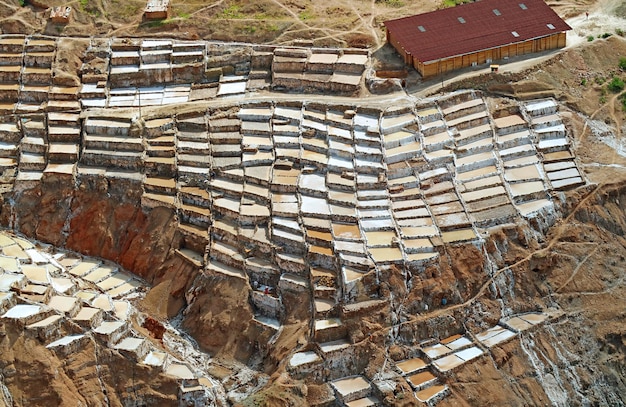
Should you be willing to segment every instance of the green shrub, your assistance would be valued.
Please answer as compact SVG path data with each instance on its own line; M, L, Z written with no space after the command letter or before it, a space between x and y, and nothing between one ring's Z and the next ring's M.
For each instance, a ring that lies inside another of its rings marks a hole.
M587 37L587 41L590 42L594 40L594 36L590 35Z
M620 69L625 70L626 70L626 57L620 57L619 63L618 65Z
M623 90L624 90L625 85L624 81L620 78L616 76L614 76L612 80L608 84L608 89L612 92L617 93Z
M312 13L307 10L306 10L299 13L298 16L300 20L304 21L312 19L314 17Z
M618 36L622 36L622 38L625 34L624 30L620 28L616 28L615 31L615 32Z
M605 39L611 36L613 34L609 33L605 33L600 36L600 37L604 39Z
M586 86L587 82L587 79L585 78L584 77L581 81L581 85L584 86Z

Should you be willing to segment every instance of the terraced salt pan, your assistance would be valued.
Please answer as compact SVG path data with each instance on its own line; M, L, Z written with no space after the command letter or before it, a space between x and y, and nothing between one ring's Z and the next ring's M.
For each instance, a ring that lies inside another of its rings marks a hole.
M13 245L2 247L2 252L3 252L5 256L11 257L15 258L19 260L27 260L30 258L29 257L20 245L16 244Z
M73 297L61 296L56 295L51 297L48 304L52 308L63 313L71 313L76 312L77 308L77 299Z
M277 331L280 329L280 323L278 320L271 318L263 316L258 315L254 317L254 319L263 325L265 325Z
M531 165L529 166L519 167L505 170L504 175L505 180L510 182L531 180L540 179L542 178L539 172L537 165Z
M479 348L475 346L471 347L454 353L454 354L466 362L473 359L478 357L483 354L483 351Z
M466 229L460 229L452 231L442 232L442 239L444 243L451 243L467 241L473 240L478 237L473 229L468 228Z
M79 334L75 335L69 335L61 338L47 345L46 344L46 348L51 349L58 347L63 347L68 345L74 342L82 339L85 335L83 334Z
M379 400L372 396L369 396L362 398L346 403L346 407L372 407L377 406L381 403L380 402Z
M40 321L34 323L27 326L28 329L32 329L43 328L53 325L63 318L61 315L56 314L48 317Z
M75 276L80 277L88 273L95 268L100 265L100 262L96 261L81 261L80 263L73 267L69 270L69 273Z
M494 119L494 123L497 128L504 128L522 125L528 124L521 115L515 114Z
M142 363L143 363L150 366L163 366L167 358L168 354L164 352L156 351L150 351L146 356Z
M433 361L433 364L439 371L444 372L451 370L465 363L465 360L455 354L452 354Z
M534 324L523 319L518 316L505 320L504 322L507 326L518 332L521 331L528 329L534 325Z
M546 172L551 172L564 170L577 167L573 161L561 161L563 162L545 163L544 164L544 168Z
M415 388L419 389L424 387L430 383L434 382L437 378L432 373L428 371L418 373L414 374L407 377L407 381Z
M180 379L185 379L189 380L195 378L195 376L188 366L184 364L176 363L171 363L165 371L165 374Z
M510 191L512 196L516 197L542 192L545 190L543 182L539 181L532 181L530 182L526 182L514 184L509 184Z
M436 107L431 107L433 108L427 108L417 111L416 114L419 118L425 118L429 116L436 115L440 112L439 111Z
M535 200L523 203L516 205L522 216L528 216L541 210L545 208L552 207L553 203L546 199L538 199L540 200Z
M461 196L466 202L470 202L480 200L484 200L496 196L501 195L505 195L506 191L503 186L494 186L496 187L491 187L478 190L470 192L462 193Z
M299 352L294 354L291 358L289 362L290 366L295 367L303 365L317 362L321 360L319 356L315 352L311 351L306 351L304 352Z
M415 116L411 114L404 114L406 115L390 116L383 116L381 123L381 128L384 134L394 130L404 127L416 122ZM387 137L385 137L385 141L387 141Z
M23 319L31 317L39 314L42 309L39 305L18 304L13 307L6 312L1 318L19 319Z
M340 395L344 397L350 394L359 392L370 388L370 384L361 376L355 376L357 377L346 378L333 381L331 384Z
M79 312L73 317L73 320L78 321L91 321L97 314L101 312L101 310L97 308L87 307L86 306L81 308Z
M555 148L565 148L569 146L569 141L565 138L557 138L553 139L547 139L541 140L538 144L538 149L541 150L545 150Z
M20 270L19 263L18 259L17 259L13 257L1 256L0 254L0 268L5 271L12 272L17 272Z
M379 247L377 248L370 248L369 251L372 256L373 260L377 263L385 264L391 262L401 262L403 259L403 251L396 247Z
M437 398L439 395L448 391L447 385L434 385L415 393L416 398L422 402L426 403L433 399Z
M550 172L547 174L550 181L559 180L563 179L570 178L580 177L580 172L579 174L578 169L574 167L574 168L565 169L563 170Z
M553 188L558 189L559 189L576 185L579 185L584 184L584 180L580 177L575 177L571 178L560 180L551 181Z
M497 168L493 165L490 165L480 168L474 170L462 171L457 167L457 179L464 181L486 176L497 173Z
M430 358L432 359L436 359L453 351L451 349L445 345L439 343L425 348L423 350L426 355Z
M457 350L468 346L472 344L472 341L465 337L460 337L458 338L453 340L449 342L446 342L445 345L449 348L453 350Z
M427 364L420 357L411 359L396 363L396 366L404 373L409 373L426 368Z
M448 115L451 113L466 109L467 109L484 104L483 100L479 98L475 98L477 99L471 99L467 101L456 104L454 104L444 109L442 109L444 115Z
M114 309L112 305L110 296L105 294L100 294L93 298L91 305L93 305L92 306L103 310L104 311L113 311L113 308Z
M340 350L345 349L351 346L350 342L344 339L340 339L342 340L338 340L319 344L320 350L324 353L326 354L334 352Z
M542 323L548 318L548 315L544 314L536 313L531 313L527 314L523 314L519 316L521 319L534 325Z
M105 279L111 275L115 270L114 268L105 266L103 267L99 267L86 274L81 277L85 280L93 283L97 283Z
M516 335L515 332L509 330L500 326L496 326L486 331L475 335L476 339L484 345L488 347L492 347L498 344L508 340L512 338Z

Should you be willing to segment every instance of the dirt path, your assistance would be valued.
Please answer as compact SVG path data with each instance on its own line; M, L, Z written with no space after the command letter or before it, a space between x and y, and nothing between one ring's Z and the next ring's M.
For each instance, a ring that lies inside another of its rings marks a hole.
M595 247L587 254L583 260L579 262L579 263L573 271L569 278L554 291L558 293L572 281L575 277L580 269L587 261L600 247L597 243Z

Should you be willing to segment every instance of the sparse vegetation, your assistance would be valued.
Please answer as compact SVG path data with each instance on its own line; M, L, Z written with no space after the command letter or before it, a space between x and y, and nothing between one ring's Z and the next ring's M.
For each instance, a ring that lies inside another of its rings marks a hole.
M625 84L623 80L617 76L614 76L607 86L610 91L614 93L617 93L623 90L624 90Z
M453 7L457 5L468 3L472 1L473 0L443 0L441 4L440 8L444 8Z
M301 12L298 14L299 19L303 21L309 20L313 18L313 14L310 11L306 10Z
M613 34L609 33L605 33L599 36L600 37L602 38L605 39L611 36Z
M616 28L615 31L615 32L618 36L622 36L622 38L625 34L624 30L620 28Z
M405 5L404 1L400 0L375 0L376 3L382 3L390 7L399 8L404 6Z
M590 35L588 37L587 35L587 40L588 42L592 42L594 40L594 36Z
M241 12L240 6L233 4L228 7L221 12L220 17L224 19L240 19L244 17L244 16Z
M604 84L605 80L602 76L597 76L595 79L595 83L598 85L600 85Z
M620 57L619 63L618 65L621 70L626 70L626 57Z
M587 82L587 79L585 78L584 77L581 81L581 85L584 86L586 86Z

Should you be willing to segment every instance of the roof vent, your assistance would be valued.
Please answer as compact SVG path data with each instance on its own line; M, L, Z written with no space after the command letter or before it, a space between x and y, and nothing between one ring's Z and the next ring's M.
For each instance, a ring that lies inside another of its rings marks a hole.
M523 10L527 10L527 6L523 3L519 3L519 7Z
M496 16L500 16L501 14L501 13L498 9L494 9L492 10L493 12Z
M556 27L552 24L547 24L547 27L552 30L556 29L554 28Z
M420 25L419 24L418 29L420 32L424 32L427 30L423 27L425 26Z
M467 22L466 21L463 17L458 17L458 21L463 24Z
M514 37L519 37L520 35L515 31L513 31L511 32Z

